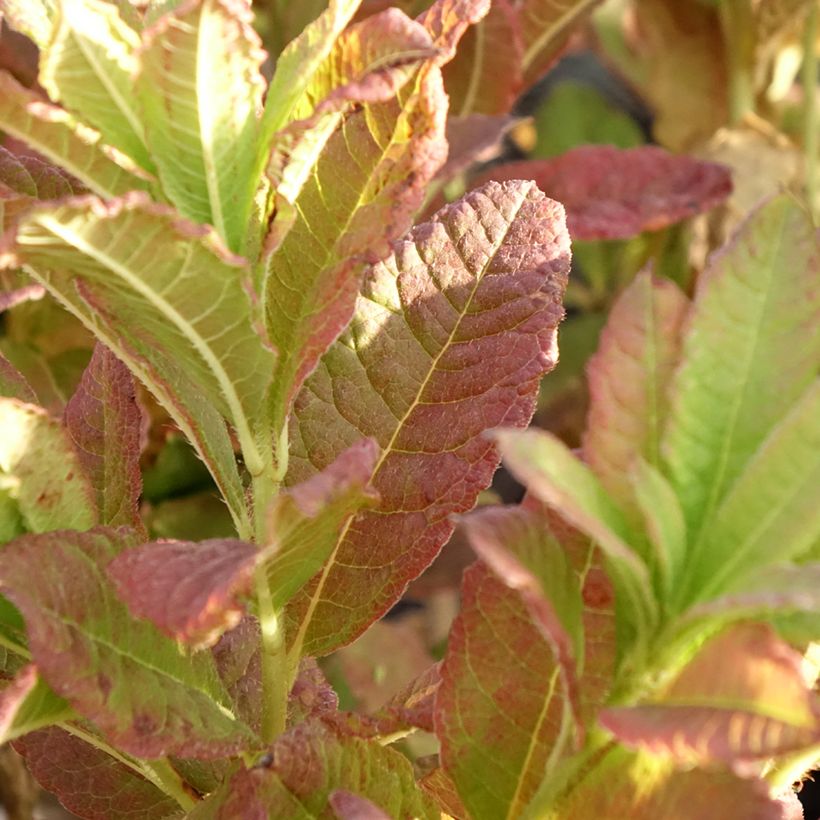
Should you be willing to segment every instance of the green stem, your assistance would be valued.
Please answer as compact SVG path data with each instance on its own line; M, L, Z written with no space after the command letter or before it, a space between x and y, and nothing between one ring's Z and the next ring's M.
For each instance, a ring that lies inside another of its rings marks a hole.
M165 758L153 761L149 764L135 759L118 751L109 745L100 737L74 724L63 722L55 724L63 730L104 753L149 781L161 791L173 799L185 810L192 809L196 803L194 799L185 789L181 779Z
M256 576L256 584L258 615L260 623L262 650L261 656L263 701L261 734L264 742L268 745L285 730L289 681L283 619L273 606L265 566L258 568Z
M816 49L818 22L818 5L813 4L806 22L804 34L804 53L801 78L804 96L804 140L806 193L811 214L816 219L818 215L818 132L820 132L820 117L818 113L816 84L818 73L818 63Z
M754 22L750 0L723 0L718 5L726 53L729 78L729 108L730 124L738 125L748 113L754 110L754 87L752 74L754 63Z

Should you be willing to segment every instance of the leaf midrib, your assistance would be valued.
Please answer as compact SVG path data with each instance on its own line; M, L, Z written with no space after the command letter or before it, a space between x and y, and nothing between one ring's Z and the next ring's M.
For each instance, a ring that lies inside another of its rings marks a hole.
M372 473L371 482L373 482L390 454L398 437L411 414L419 405L422 397L443 355L451 346L472 303L476 293L489 267L508 237L511 227L515 222L534 185L532 182L527 189L520 193L520 198L499 239L488 253L486 262L475 279L472 290L464 306L447 339L431 362L428 372L401 419L397 421L393 434L381 453ZM331 569L335 564L339 548L345 539L353 520L351 515L341 529L329 558L324 567L316 589L312 596L306 613L301 623L291 651L295 655L290 659L293 666L299 660L305 637L322 594ZM454 244L452 244L463 264L467 267L466 263Z

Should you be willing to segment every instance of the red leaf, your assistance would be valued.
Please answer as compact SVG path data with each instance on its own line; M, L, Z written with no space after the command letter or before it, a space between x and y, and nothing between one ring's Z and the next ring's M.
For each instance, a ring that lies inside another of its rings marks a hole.
M310 658L306 658L301 661L300 670L289 695L288 708L288 725L295 725L311 718L317 718L334 715L338 709L338 697L315 660Z
M324 570L294 602L290 635L306 654L323 654L353 639L398 599L407 583L430 563L452 532L451 513L466 511L489 483L499 460L494 446L481 434L496 425L525 426L531 418L540 377L554 365L556 327L563 313L561 303L570 253L561 210L528 183L490 184L442 210L432 221L415 227L386 260L370 270L351 325L328 352L297 400L292 425L289 483L299 482L333 460L341 450L363 435L374 436L383 450L372 481L382 500L376 511L362 511L346 528Z
M441 767L437 767L420 779L419 784L423 790L432 796L443 811L458 820L463 820L469 816L461 801L454 783Z
M67 809L85 820L116 820L120 818L134 820L164 820L180 808L177 803L132 769L105 753L60 729L53 727L28 734L14 743L14 748L25 758L28 768L43 788L55 794Z
M124 551L109 564L108 573L116 585L118 593L135 616L148 619L169 636L200 648L212 645L224 631L237 625L245 608L236 600L250 588L259 552L254 545L234 539L211 539L201 542L173 541L153 542Z
M563 203L567 211L568 228L574 240L631 238L644 231L654 231L711 209L727 198L732 189L729 170L723 166L668 153L654 146L620 149L609 146L581 146L551 160L519 161L495 167L479 178L478 184L488 180L532 179L549 196Z
M139 462L143 423L141 411L137 402L135 382L129 370L106 348L98 343L76 391L65 407L64 421L83 469L93 488L101 523L112 526L129 525L140 531L144 529L139 514L138 504L142 486Z

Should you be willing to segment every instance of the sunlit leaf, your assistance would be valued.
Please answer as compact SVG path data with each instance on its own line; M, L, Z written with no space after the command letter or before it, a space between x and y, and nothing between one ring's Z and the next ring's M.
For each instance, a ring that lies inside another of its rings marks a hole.
M376 438L382 451L372 483L382 500L376 510L360 513L344 531L323 571L296 601L291 634L297 650L315 655L350 641L398 598L407 582L429 563L453 530L450 514L468 510L494 473L498 457L492 445L480 433L498 425L525 426L533 412L538 379L554 365L555 330L562 313L560 305L570 254L560 208L527 183L491 184L443 210L430 222L416 227L386 261L371 268L349 329L330 350L298 399L292 425L289 484L306 479L364 434ZM490 371L484 365L490 356L496 366Z
M0 5L0 11L3 17L12 28L29 37L38 47L42 48L47 44L53 29L53 21L56 4L53 0L1 0Z
M22 669L7 686L0 690L0 741L5 743L20 736L72 717L72 708L61 698L57 696L39 676L37 668L30 664Z

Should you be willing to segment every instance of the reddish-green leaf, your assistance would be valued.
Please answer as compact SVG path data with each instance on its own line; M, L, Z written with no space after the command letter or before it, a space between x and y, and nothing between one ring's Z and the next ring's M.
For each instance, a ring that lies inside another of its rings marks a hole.
M667 406L668 383L680 356L682 324L690 303L675 284L645 272L639 274L614 305L600 338L598 350L587 364L590 403L583 443L584 458L612 496L623 503L634 504L634 498L626 478L639 456L656 467L660 461L659 447Z
M262 678L260 648L261 644L261 635L258 620L248 615L235 628L223 635L211 651L220 678L229 694L237 715L256 731L259 730L263 706Z
M201 542L175 541L154 542L121 552L108 566L108 573L115 583L118 593L134 616L149 620L168 636L189 644L198 649L213 645L222 633L238 624L245 608L236 600L250 589L259 550L254 545L233 539L212 539Z
M391 817L406 820L438 820L439 814L431 800L417 788L409 761L400 754L375 742L353 737L339 737L318 721L300 725L281 737L271 749L269 764L240 772L226 785L190 814L190 820L203 820L217 817L221 820L244 820L249 817L278 817L300 819L333 817L328 811L330 797L337 790L350 791L368 801Z
M33 404L37 403L36 395L24 376L0 353L0 397L17 399L22 403Z
M138 506L142 486L139 461L143 419L137 402L135 382L128 369L105 347L98 344L77 390L65 408L65 425L85 474L93 487L100 523L113 526L128 525L142 529Z
M455 785L452 780L441 767L437 767L422 777L419 781L420 787L432 797L443 811L455 818L464 818L468 816L459 796Z
M732 187L728 169L723 166L671 154L653 146L620 149L610 146L581 146L551 160L518 161L495 167L482 176L481 180L532 179L546 193L566 206L568 227L574 240L631 238L644 231L660 229L715 207L731 193Z
M462 609L450 632L447 654L442 667L442 680L436 701L436 729L441 742L441 758L444 771L451 777L466 808L473 817L517 818L541 783L551 753L559 754L568 738L562 736L562 725L568 716L560 690L559 673L551 648L531 619L517 592L504 585L481 563L465 571L462 587Z
M398 692L372 716L378 726L379 734L386 735L412 727L416 727L428 732L433 732L434 709L435 699L441 682L440 665L435 664L407 684L402 690Z
M531 183L492 184L443 209L431 222L416 227L386 261L371 268L350 327L326 355L298 398L292 425L289 484L310 476L362 435L374 436L382 450L372 481L382 500L376 511L360 513L343 532L324 570L296 600L290 632L297 652L320 654L351 640L398 598L407 582L428 565L453 530L449 515L469 509L494 472L498 458L494 447L480 435L496 425L525 426L533 412L538 379L554 365L556 330L570 253L560 207L546 199ZM484 366L492 356L494 368Z
M11 682L0 691L0 742L4 743L41 728L71 718L73 711L66 701L56 695L40 677L36 666L29 664L19 671Z
M228 697L206 652L184 658L173 641L164 637L149 623L133 619L103 574L103 567L122 550L133 543L133 538L112 529L100 528L87 533L60 531L18 538L0 553L0 585L24 615L31 653L44 679L82 715L92 721L114 745L132 754L149 758L172 754L209 758L235 753L255 741L251 732L231 715Z
M85 476L79 459L65 430L41 408L15 399L0 399L0 429L4 430L0 442L0 470L14 478L17 483L14 494L28 529L35 533L66 527L81 530L91 528L98 520L92 488Z
M390 816L370 801L360 795L344 790L338 789L330 793L328 802L337 820L391 820Z
M653 753L667 753L687 764L721 761L730 763L766 758L810 747L820 742L820 702L807 685L801 670L801 655L777 638L768 626L746 624L732 628L707 644L685 668L656 703L606 709L600 714L600 722L624 744L645 749Z
M133 769L100 750L58 728L54 727L32 733L16 741L14 747L25 759L29 769L43 788L55 794L66 808L85 820L165 820L180 808L178 804Z

